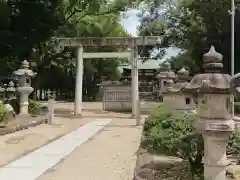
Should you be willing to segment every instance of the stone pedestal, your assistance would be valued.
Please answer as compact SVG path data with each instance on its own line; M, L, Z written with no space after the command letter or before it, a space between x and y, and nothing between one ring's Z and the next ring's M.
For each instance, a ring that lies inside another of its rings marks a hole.
M31 87L18 87L17 90L18 94L19 92L20 104L20 114L28 114L28 105L29 105L28 101L28 97L31 92L33 92L33 88Z
M204 180L226 180L226 168L229 164L229 162L227 159L226 152L226 148L228 141L230 133L228 132L221 133L209 132L205 132L203 133L204 143L204 156L203 160L204 166Z
M192 97L191 96L187 96L181 93L182 94L178 93L180 94L172 94L172 101L171 105L172 103L171 107L176 110L189 110L194 109L196 105L195 104Z
M163 103L170 107L172 107L173 100L173 96L170 94L164 93L162 94L163 102Z

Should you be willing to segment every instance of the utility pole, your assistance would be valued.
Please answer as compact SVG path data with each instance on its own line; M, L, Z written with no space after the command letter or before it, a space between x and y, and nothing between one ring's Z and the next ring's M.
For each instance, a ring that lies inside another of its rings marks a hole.
M235 4L235 0L231 0L231 11L228 12L231 14L231 75L232 77L235 73L234 71L235 65L235 61L234 57L235 51L235 8L236 10ZM234 97L233 95L232 104L232 114L234 117Z

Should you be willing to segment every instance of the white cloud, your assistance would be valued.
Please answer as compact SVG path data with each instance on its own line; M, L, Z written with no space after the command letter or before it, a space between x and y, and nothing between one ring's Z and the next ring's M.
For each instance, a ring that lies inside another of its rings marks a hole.
M137 36L138 32L137 34L137 28L140 23L137 14L140 11L133 9L131 10L130 10L125 13L124 13L122 18L121 23L123 26L131 35L136 36Z

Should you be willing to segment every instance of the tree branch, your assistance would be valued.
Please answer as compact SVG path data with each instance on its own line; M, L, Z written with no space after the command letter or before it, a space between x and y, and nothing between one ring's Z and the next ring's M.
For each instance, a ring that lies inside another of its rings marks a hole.
M115 8L111 9L107 10L109 11L101 12L94 13L90 12L86 13L79 18L77 22L77 24L80 20L82 18L89 15L96 16L98 16L110 14L114 12L117 12L121 10L121 8ZM76 13L81 12L83 11L75 9L67 18L67 20L74 16Z

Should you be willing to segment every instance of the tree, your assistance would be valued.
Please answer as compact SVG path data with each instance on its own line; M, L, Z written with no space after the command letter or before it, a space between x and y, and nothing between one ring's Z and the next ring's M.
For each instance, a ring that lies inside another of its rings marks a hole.
M94 1L90 0L79 1L75 0L57 0L53 1L49 0L9 0L7 1L1 1L0 6L1 13L0 18L0 36L1 40L0 47L0 59L9 71L11 71L17 67L22 60L28 58L32 53L32 49L40 48L43 42L48 41L52 36L57 35L62 31L64 36L73 33L77 23L87 16L94 16L115 13L119 13L119 11L124 10L129 4L129 2L124 0L109 2L105 0Z
M76 65L76 50L73 48L58 49L53 41L48 41L42 43L36 50L36 52L32 53L32 59L34 59L36 63L35 71L39 72L36 83L37 83L36 87L52 88L52 82L55 81L55 88L63 89L67 86L65 85L69 83L68 90L72 89L74 92L74 80ZM127 35L126 31L120 24L120 13L118 12L115 13L96 16L95 15L86 15L79 19L79 14L77 13L71 17L65 25L58 29L55 33L56 36L63 35L70 37L83 37L94 36L98 37L113 36L123 36ZM95 98L97 90L97 86L98 80L102 76L116 76L116 68L120 62L118 59L84 59L84 88L83 92L87 97L91 97ZM86 47L83 52L119 51L112 47ZM53 79L53 75L49 75L49 73L54 73L54 81ZM62 78L67 77L66 72L68 72L68 78ZM51 71L47 70L51 67ZM62 79L59 82L58 79Z
M108 14L100 16L86 16L79 21L77 27L77 32L78 36L87 36L85 37L92 36L98 37L115 36L124 36L128 35L125 29L120 24L120 18L119 13L111 13L113 14ZM113 77L117 77L116 70L117 66L120 64L120 60L116 59L89 59L84 61L84 84L85 90L82 92L86 92L86 96L95 99L97 91L97 85L101 76ZM107 52L116 51L120 50L113 47L96 47L92 48L85 48L84 51L87 52Z
M0 36L1 38L1 49L0 53L1 57L10 57L14 59L16 58L21 60L29 56L32 51L33 47L46 40L53 35L55 28L60 25L60 17L58 11L60 5L58 0L54 1L44 0L42 1L8 1L5 3L2 2L2 7L6 13L2 15L8 18L2 21L7 21L2 29Z
M174 46L178 47L183 50L187 51L190 56L195 63L193 63L201 69L202 55L210 49L210 45L214 45L217 51L222 53L224 56L224 72L230 72L231 45L230 47L231 38L230 33L231 33L230 16L227 10L231 9L231 1L225 0L221 0L217 1L213 0L182 0L177 2L172 0L172 1L168 7L168 10L163 13L163 16L166 22L164 29L165 33L163 37L162 46L165 47ZM235 44L237 45L240 41L238 34L240 26L239 22L235 20L235 27L236 25L235 33L236 37ZM240 18L240 13L238 9L236 11L236 19ZM237 60L235 65L236 71L240 71ZM240 53L236 51L235 55L235 59L239 58ZM240 2L239 0L236 0L236 5L239 6ZM153 7L159 10L159 4ZM169 3L171 1L165 1Z
M183 52L179 53L176 57L172 57L169 59L166 60L169 61L171 63L171 67L176 71L180 70L183 67L187 69L188 71L193 72L199 72L200 70L200 68L196 65L194 60L192 58L188 51Z

